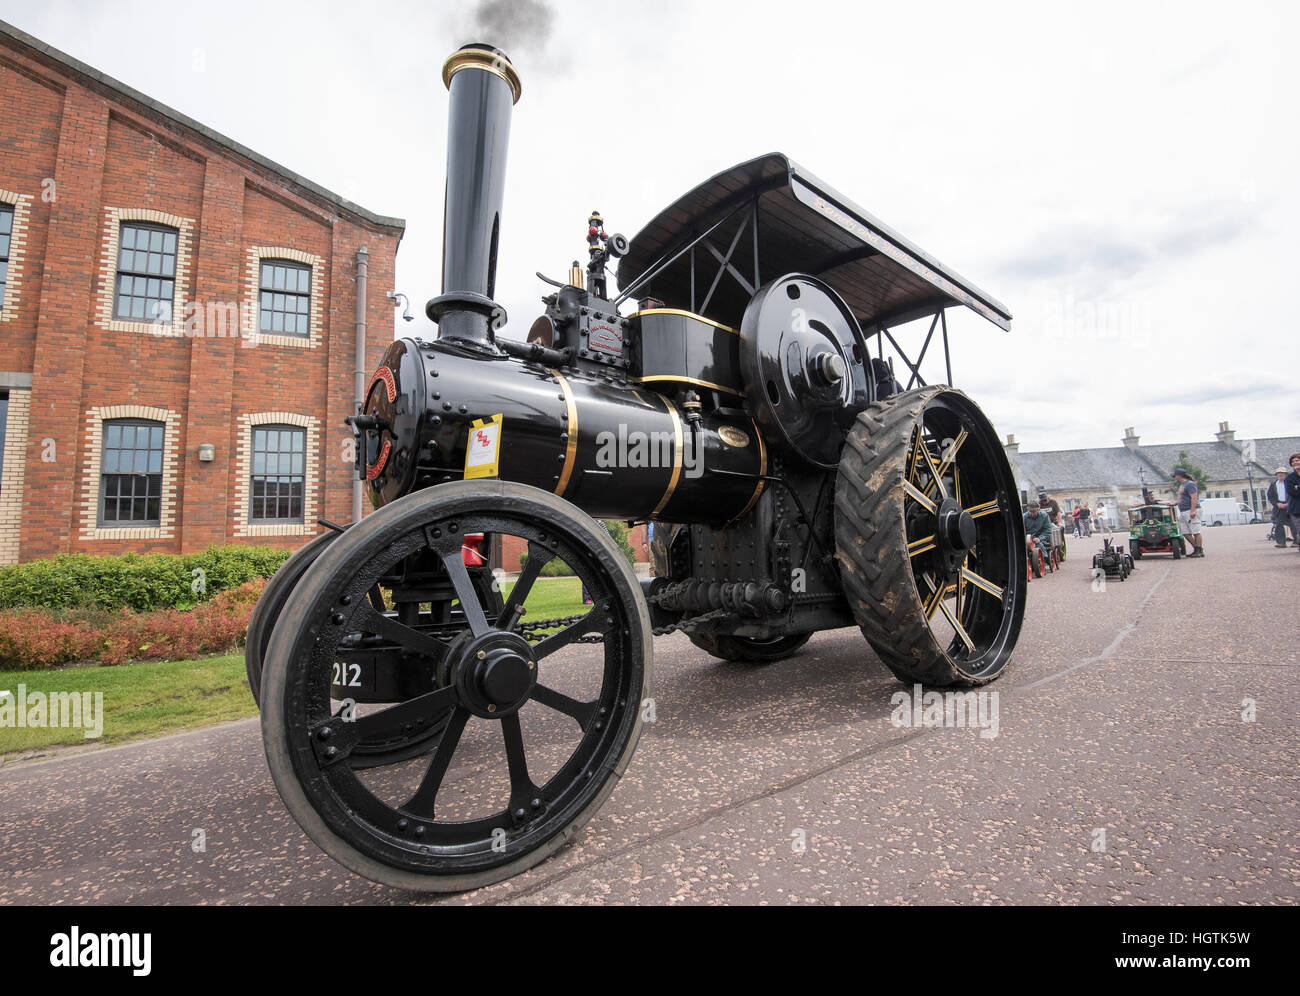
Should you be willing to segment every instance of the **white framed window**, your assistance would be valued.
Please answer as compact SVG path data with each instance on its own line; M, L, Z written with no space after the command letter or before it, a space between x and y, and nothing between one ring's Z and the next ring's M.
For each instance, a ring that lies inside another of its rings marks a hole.
M315 349L323 340L323 304L325 293L325 260L314 254L288 247L252 246L246 249L245 300L242 312L247 330L246 345L261 344Z
M237 419L236 504L235 536L312 536L317 532L320 419L282 410L243 414Z
M130 539L158 539L174 537L180 414L165 408L130 404L94 407L85 412L85 440L80 533L82 540Z
M101 528L136 527L158 527L160 523L162 479L163 443L166 426L163 421L132 419L104 419L101 448L100 493L98 523Z
M262 525L301 524L304 520L304 494L306 455L306 429L298 426L272 423L252 426L249 523Z
M24 268L29 215L32 196L0 189L0 322L16 318Z
M168 226L124 221L120 226L118 258L114 290L114 318L121 321L142 321L158 325L171 325L173 304L175 297L175 277L178 243L178 231Z
M0 391L0 486L0 565L16 564L19 560L24 490L25 465L28 434L30 403L30 390L10 388Z
M136 332L153 335L183 336L184 294L192 259L193 220L151 209L107 207L105 211L99 298L99 325L106 330Z

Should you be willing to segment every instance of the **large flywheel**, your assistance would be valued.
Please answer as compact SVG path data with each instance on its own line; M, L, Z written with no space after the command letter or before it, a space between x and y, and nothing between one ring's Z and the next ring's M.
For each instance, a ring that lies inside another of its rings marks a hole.
M401 498L374 513L330 543L306 571L284 606L265 656L262 690L262 734L273 779L291 814L320 847L347 867L378 882L421 891L456 891L489 884L529 868L563 845L605 800L628 764L641 730L642 701L650 694L653 648L648 614L631 567L602 527L568 502L529 486L488 480L449 483ZM336 668L354 656L359 643L400 657L406 670L426 683L424 690L399 703L361 704L337 699ZM429 621L427 611L403 620L373 603L370 592L407 565L425 565L439 561L455 590L458 612L452 621ZM528 561L496 611L490 611L461 558L462 537L469 532L515 537L527 546ZM562 560L580 580L594 603L540 628L525 621L525 605L544 566ZM361 745L412 735L442 718L443 728L428 756L358 771L350 759Z
M836 545L841 574L852 611L873 649L901 680L939 686L983 684L997 677L1008 662L1019 633L1024 611L1026 558L1020 505L1010 467L994 430L977 406L964 393L945 387L931 387L908 392L867 406L850 429L838 468L836 491Z

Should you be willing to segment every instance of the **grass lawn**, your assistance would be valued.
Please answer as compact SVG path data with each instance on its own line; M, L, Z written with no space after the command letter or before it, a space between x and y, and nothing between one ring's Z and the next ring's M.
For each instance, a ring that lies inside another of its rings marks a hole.
M536 580L524 604L526 611L523 622L582 614L588 608L582 603L580 582L576 577L560 578L549 578L541 577ZM505 584L503 595L508 595L511 585Z
M254 716L257 710L247 686L243 656L239 654L184 661L146 662L108 667L82 667L40 671L0 671L0 692L9 691L11 703L18 697L20 684L24 686L29 700L34 692L102 692L102 734L97 740L85 738L86 716L81 727L71 728L0 726L0 756L61 744L113 743L177 732L222 721Z
M182 661L146 662L110 667L79 667L40 671L0 671L0 692L9 691L8 703L15 708L21 683L30 701L32 693L102 692L102 735L96 739L86 739L86 716L77 728L0 726L0 757L24 753L53 745L108 744L178 732L218 722L254 716L258 713L247 685L242 654ZM577 578L538 578L525 603L525 621L581 614L584 610Z

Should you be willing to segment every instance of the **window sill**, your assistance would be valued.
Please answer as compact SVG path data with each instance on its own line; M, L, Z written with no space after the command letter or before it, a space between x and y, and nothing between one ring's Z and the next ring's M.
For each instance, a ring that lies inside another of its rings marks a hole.
M183 330L169 323L157 323L131 320L112 319L103 326L109 331L116 331L146 334L161 337L183 337Z
M281 346L299 348L315 348L318 344L316 337L257 332L246 337L245 345L250 347L261 345Z
M294 523L278 523L274 524L262 523L245 523L239 531L237 535L248 536L293 536L310 535L311 531L306 523L302 522Z
M161 526L157 524L149 525L125 527L97 527L90 531L88 535L83 535L83 539L94 540L114 540L163 538Z

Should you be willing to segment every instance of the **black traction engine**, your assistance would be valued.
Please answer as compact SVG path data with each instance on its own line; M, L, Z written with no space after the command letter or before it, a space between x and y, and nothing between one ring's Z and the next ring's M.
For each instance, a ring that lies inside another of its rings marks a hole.
M695 187L629 239L606 232L599 212L588 217L586 260L552 285L524 339L505 336L506 315L494 298L510 118L522 86L502 52L479 43L456 51L442 69L450 100L442 292L426 306L439 337L394 341L370 381L362 410L349 419L358 438L357 472L376 510L350 526L328 528L289 559L265 589L250 625L246 656L273 778L289 810L316 843L354 872L403 888L446 892L485 885L527 869L564 844L614 789L652 709L653 636L678 631L714 657L763 665L794 656L815 631L857 625L882 663L905 682L973 687L995 679L1009 662L1024 612L1026 558L1017 489L996 432L966 394L921 380L920 364L938 332L948 359L946 309L962 305L1007 330L1008 310L780 153L749 160ZM652 523L653 577L641 580L597 519ZM546 615L548 575L557 565L580 579L585 601L566 614ZM490 550L508 545L527 552L517 578L491 572ZM898 326L929 318L929 330L914 362L899 344Z

